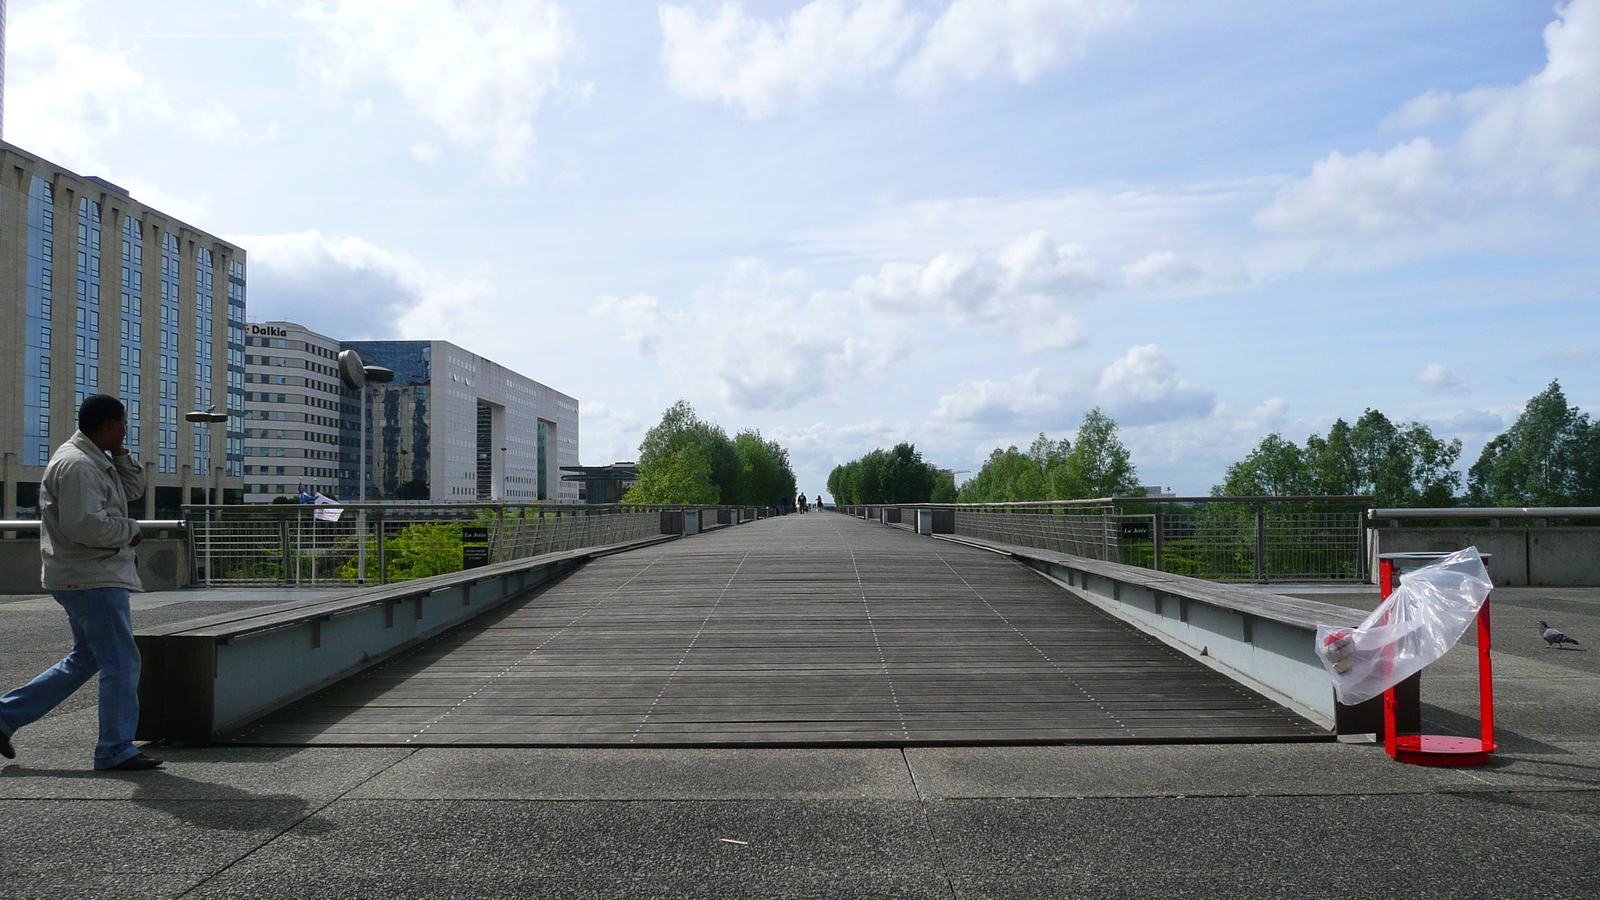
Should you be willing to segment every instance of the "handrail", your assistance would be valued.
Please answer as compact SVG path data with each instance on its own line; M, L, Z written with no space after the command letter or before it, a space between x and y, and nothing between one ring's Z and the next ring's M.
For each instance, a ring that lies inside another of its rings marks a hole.
M183 530L187 523L183 520L137 520L141 530ZM27 531L40 529L43 523L38 519L32 520L0 520L0 531Z
M1243 503L1316 502L1371 502L1374 498L1370 495L1261 495L1239 496L1140 496L1133 496L1070 500L965 502L949 503L835 503L836 507L915 508L1041 507L1094 506L1137 503L1217 503L1222 502Z
M1573 507L1468 507L1446 508L1376 508L1367 510L1367 520L1393 519L1442 518L1477 519L1494 518L1600 518L1600 506L1577 506Z

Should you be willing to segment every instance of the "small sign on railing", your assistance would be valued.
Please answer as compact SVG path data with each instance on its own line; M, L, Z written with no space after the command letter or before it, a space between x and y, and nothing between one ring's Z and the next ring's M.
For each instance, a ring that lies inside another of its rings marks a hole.
M1120 523L1120 538L1127 540L1148 540L1152 538L1152 523L1148 521L1125 521Z
M489 530L487 526L462 526L462 543L463 569L467 569L489 565Z

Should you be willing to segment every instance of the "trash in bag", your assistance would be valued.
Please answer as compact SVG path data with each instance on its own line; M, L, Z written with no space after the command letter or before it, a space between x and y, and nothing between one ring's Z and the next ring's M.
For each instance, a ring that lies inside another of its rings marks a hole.
M1339 702L1351 706L1376 697L1444 655L1459 640L1492 590L1492 583L1476 547L1469 547L1404 575L1401 585L1357 628L1319 625L1316 637L1316 650L1331 677Z

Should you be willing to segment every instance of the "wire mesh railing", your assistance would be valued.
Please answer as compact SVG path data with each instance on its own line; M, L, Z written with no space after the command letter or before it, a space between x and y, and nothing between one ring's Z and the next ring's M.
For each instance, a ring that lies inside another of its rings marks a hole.
M1372 498L1361 496L1316 496L1308 497L1164 497L918 506L951 512L953 534L1209 579L1238 582L1365 581L1368 576L1364 516ZM840 507L841 511L887 522L904 519L902 507Z
M190 543L191 583L218 585L340 585L396 582L543 554L623 542L662 533L662 508L657 506L456 504L432 507L409 504L348 504L337 506L283 504L251 506L191 506L184 509Z

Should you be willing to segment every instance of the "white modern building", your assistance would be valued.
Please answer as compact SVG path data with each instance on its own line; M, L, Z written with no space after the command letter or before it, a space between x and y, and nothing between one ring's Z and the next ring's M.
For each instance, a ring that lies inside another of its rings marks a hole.
M579 464L579 405L576 399L445 341L347 341L341 346L358 351L365 364L392 368L396 376L392 383L369 385L369 499L395 500L545 502L578 502L578 485L560 480L560 467Z
M358 499L361 437L360 397L364 397L368 415L367 499L371 501L456 502L499 500L509 502L579 502L578 484L561 481L560 468L579 463L578 400L445 341L338 341L291 322L250 323L246 333L245 500L262 503L295 498L302 487L342 500ZM393 383L369 383L360 396L340 384L335 366L339 351L353 348L365 363L394 370Z

